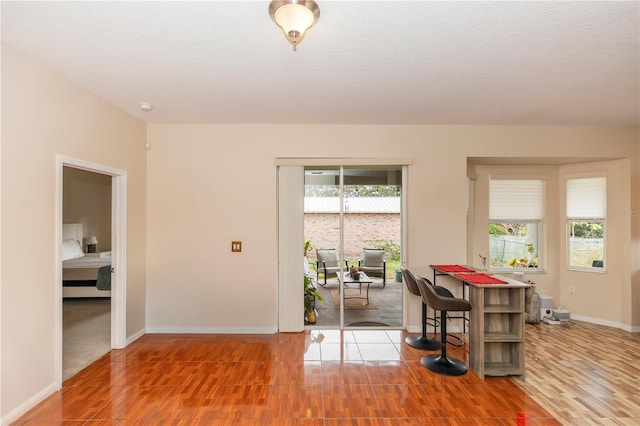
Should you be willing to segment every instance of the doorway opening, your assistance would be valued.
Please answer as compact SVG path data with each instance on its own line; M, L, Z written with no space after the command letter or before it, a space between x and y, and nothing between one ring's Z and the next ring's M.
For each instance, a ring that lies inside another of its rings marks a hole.
M309 274L316 289L322 299L313 301L315 322L306 321L306 328L357 328L361 327L398 328L403 327L403 291L400 270L402 255L402 230L403 166L359 166L329 167L307 166L304 171L304 235L306 244L311 245L311 249L306 252Z
M63 382L111 350L111 304L110 275L105 275L98 286L98 282L100 268L111 266L111 220L112 178L108 175L65 166L63 172L63 270L62 274L63 308Z
M57 334L56 379L57 388L61 388L63 380L69 377L70 372L64 373L64 322L84 321L90 318L95 323L87 327L99 327L93 331L107 339L99 342L107 350L126 347L126 326L125 322L126 288L126 171L67 157L57 156L57 210L56 217L58 241L56 251L58 259L56 301ZM66 307L64 303L65 299L88 302L78 308L68 317L72 302ZM75 290L63 285L63 281L81 281ZM78 264L63 263L71 256ZM104 285L110 287L96 288L86 282ZM102 273L99 277L98 271L102 265Z

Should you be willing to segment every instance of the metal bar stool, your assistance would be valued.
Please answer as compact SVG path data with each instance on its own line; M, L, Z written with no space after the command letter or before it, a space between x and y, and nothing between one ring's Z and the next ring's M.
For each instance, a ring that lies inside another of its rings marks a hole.
M438 294L434 286L426 278L421 278L417 280L418 288L421 294L424 303L439 311L441 316L440 322L441 350L440 355L435 354L422 357L421 362L426 368L437 373L451 376L455 376L464 374L468 371L468 367L461 361L457 359L447 357L446 349L447 341L447 335L446 328L448 311L471 311L471 305L467 300L451 297L445 297Z
M428 284L432 285L437 294L443 297L448 297L453 298L454 296L452 292L445 287L432 284L428 279L425 279ZM451 334L447 334L447 343L455 347L461 347L464 345L464 341L459 337L455 335ZM432 307L434 311L435 318L428 318L427 322L432 321L434 329L434 335L436 332L436 327L440 325L441 321L439 321L437 317L438 313L438 310ZM464 313L460 316L452 316L448 311L446 315L448 320L457 319L463 319L464 321L468 321L467 317ZM448 338L455 339L458 343L452 343ZM464 327L465 322L463 322L463 333L465 332Z
M427 335L427 307L423 297L422 304L422 336L409 336L405 338L405 341L408 345L418 349L427 350L436 350L440 349L441 343L434 339L430 339ZM412 294L422 297L416 281L416 277L406 268L402 267L401 271L408 290Z

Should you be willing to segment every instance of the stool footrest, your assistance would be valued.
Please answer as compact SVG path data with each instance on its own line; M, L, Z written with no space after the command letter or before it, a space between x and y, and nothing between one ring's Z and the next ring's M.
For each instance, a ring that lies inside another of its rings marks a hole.
M454 347L460 347L464 346L464 340L461 338L457 336L451 334L447 334L446 339L446 344L448 344ZM449 341L449 338L456 340L456 343Z

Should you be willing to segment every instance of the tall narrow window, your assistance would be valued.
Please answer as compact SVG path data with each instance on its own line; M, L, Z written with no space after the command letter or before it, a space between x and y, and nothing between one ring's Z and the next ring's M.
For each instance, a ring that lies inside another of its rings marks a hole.
M544 214L544 182L540 180L505 180L491 179L490 184L489 225L489 265L492 269L539 268L539 239L541 224Z
M606 177L589 178L567 179L567 220L568 250L568 263L569 269L603 271L605 258L605 246L604 241L606 210Z

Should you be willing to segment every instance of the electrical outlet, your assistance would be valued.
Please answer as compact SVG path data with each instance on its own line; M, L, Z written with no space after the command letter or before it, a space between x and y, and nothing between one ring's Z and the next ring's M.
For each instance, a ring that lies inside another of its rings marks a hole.
M575 292L575 287L569 287L569 294L574 294Z

